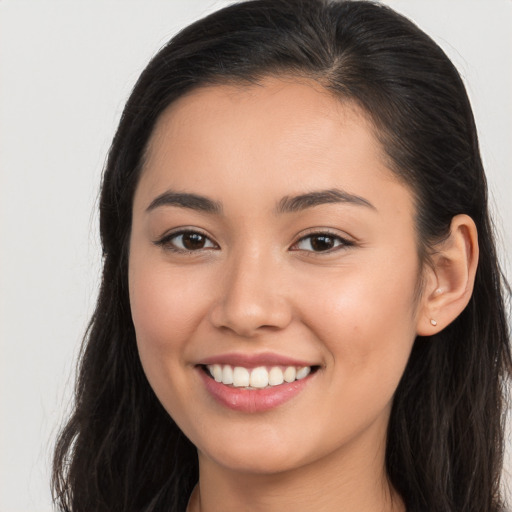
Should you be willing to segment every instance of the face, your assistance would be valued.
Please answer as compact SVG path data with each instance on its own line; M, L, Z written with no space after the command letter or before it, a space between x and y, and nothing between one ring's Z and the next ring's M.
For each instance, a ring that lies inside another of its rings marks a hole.
M267 473L290 470L325 460L374 460L383 453L391 402L414 342L421 303L418 295L419 269L412 194L386 167L383 152L362 112L354 104L341 102L313 82L269 79L256 86L214 86L198 89L174 103L160 118L150 142L148 156L134 200L129 266L130 301L141 361L150 383L163 406L198 449L201 461L240 471Z

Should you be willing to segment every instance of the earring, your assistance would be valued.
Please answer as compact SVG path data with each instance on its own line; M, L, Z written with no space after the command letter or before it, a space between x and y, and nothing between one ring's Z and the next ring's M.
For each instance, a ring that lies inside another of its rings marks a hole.
M430 322L432 326L437 326L437 321L433 319L430 319Z

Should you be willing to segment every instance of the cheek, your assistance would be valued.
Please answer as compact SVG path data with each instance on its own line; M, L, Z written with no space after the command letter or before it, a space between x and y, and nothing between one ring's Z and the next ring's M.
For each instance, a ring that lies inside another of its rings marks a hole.
M200 296L196 291L196 283L184 282L183 273L173 272L169 265L141 251L130 256L129 269L129 282L130 304L140 360L147 378L158 399L171 415L182 409L182 398L187 389L182 368L189 362L186 351L188 342L197 325L197 313L200 306Z
M192 368L191 359L188 355L189 342L200 325L205 297L200 288L200 280L173 270L168 264L157 261L153 257L135 254L130 258L129 271L129 282L130 304L140 360L148 381L159 400L176 421L183 416L182 412L191 399L188 395L187 373L182 369Z
M388 392L393 392L405 367L415 338L416 326L415 298L418 276L418 264L409 257L409 261L395 258L401 265L379 264L377 259L370 265L364 264L364 271L360 267L346 268L327 282L329 286L319 286L312 281L303 284L304 289L309 289L308 300L302 311L309 324L316 332L318 337L329 350L332 364L342 370L334 373L334 378L363 382L372 381L388 388Z
M134 258L130 265L129 281L131 310L139 345L150 344L156 350L171 350L188 339L196 328L206 306L204 281L200 274L174 271L171 266L149 260L141 262Z

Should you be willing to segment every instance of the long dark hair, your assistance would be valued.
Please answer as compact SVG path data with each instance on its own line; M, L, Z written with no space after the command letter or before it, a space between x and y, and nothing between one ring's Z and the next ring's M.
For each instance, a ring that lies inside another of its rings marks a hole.
M502 463L506 380L512 367L504 302L505 282L499 270L487 204L487 191L472 111L461 78L442 50L411 22L385 6L368 1L256 0L231 5L189 26L172 39L149 63L129 98L111 148L103 178L100 206L100 225L104 259L103 276L97 306L84 340L75 392L75 408L56 445L52 483L55 501L61 511L182 511L198 475L197 452L157 400L144 375L137 351L127 287L128 247L133 199L149 138L159 116L175 100L194 88L219 83L254 83L266 76L293 76L313 78L335 95L356 102L368 113L386 152L390 168L410 187L416 199L419 252L425 259L433 243L448 233L452 216L463 213L471 215L478 229L480 258L473 295L467 308L451 325L430 338L417 337L406 369L395 395L388 432L386 459L388 476L410 511L493 512L503 509L499 486Z

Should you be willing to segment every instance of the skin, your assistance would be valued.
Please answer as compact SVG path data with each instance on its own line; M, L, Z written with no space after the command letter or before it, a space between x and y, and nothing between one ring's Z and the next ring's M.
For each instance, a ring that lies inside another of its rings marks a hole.
M189 504L189 511L363 511L405 510L401 500L388 483L384 465L386 433L392 400L417 334L429 335L449 323L469 299L477 252L474 225L465 215L454 221L453 235L436 258L443 264L425 271L418 258L413 196L386 166L383 152L365 115L353 104L339 101L312 81L267 79L255 86L218 85L195 90L171 105L159 120L150 141L145 166L135 194L129 264L130 301L141 361L151 386L165 408L198 450L201 477ZM302 392L283 405L264 412L250 413L231 410L215 401L206 390L196 364L203 359L227 352L245 354L274 353L310 362L319 367ZM277 212L284 198L335 188L367 201L324 203L295 211ZM214 213L177 205L154 205L154 200L169 190L209 197L222 211ZM188 252L180 250L183 237L169 235L183 227L204 234L204 246ZM332 249L314 251L310 234L329 233ZM436 315L437 327L429 322Z

